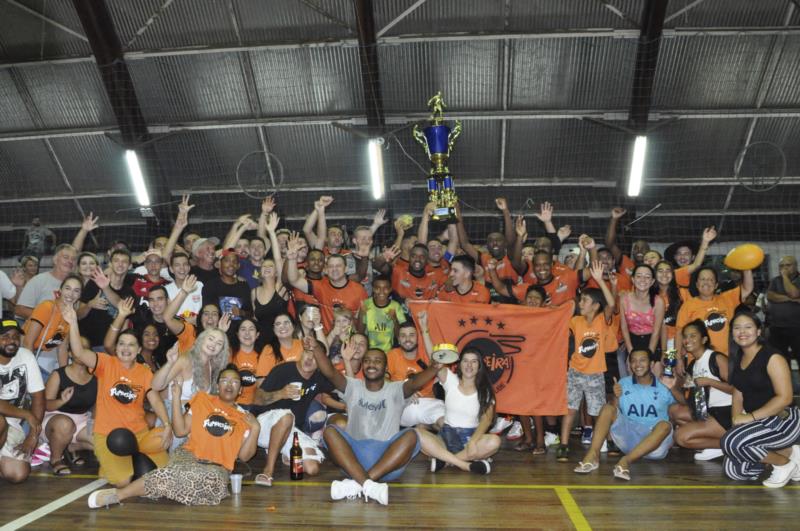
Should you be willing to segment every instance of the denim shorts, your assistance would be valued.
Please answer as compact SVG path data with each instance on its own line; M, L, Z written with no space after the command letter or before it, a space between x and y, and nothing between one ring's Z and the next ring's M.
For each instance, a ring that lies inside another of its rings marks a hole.
M413 432L416 438L416 444L409 461L399 468L380 478L379 481L384 482L395 480L399 478L405 470L406 466L416 457L420 450L420 446L419 437L413 428L409 428L401 430L391 438L385 441L370 439L356 439L351 436L343 429L332 424L330 427L337 430L347 442L351 448L357 460L365 471L369 471L380 459L392 443L393 443L407 432Z
M620 412L618 412L618 416L610 428L610 435L612 440L624 454L628 454L652 431L652 427L631 420ZM673 429L670 433L655 450L644 456L645 459L658 460L665 458L670 449L673 445Z
M475 428L465 428L453 427L447 424L444 424L439 433L447 448L447 450L454 454L459 452L464 449L471 436L475 432Z

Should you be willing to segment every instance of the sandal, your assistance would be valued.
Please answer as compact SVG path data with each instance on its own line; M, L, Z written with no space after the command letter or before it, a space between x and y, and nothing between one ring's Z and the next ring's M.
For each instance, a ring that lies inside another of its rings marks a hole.
M257 485L267 487L272 487L273 483L273 477L269 475L261 473L255 476L254 483Z
M63 459L54 463L50 463L52 470L53 475L61 477L71 475L72 471Z
M531 451L534 447L533 443L531 442L520 441L520 442L516 444L513 448L515 451L521 451L519 452L527 451Z
M533 449L532 454L535 455L545 455L547 452L547 448L544 446L538 446Z
M599 468L599 463L587 462L583 462L581 461L575 469L574 467L574 472L580 474L586 474L590 473Z
M70 452L66 451L64 455L65 460L71 465L69 466L82 467L86 465L86 460L82 457L76 452Z
M613 476L616 478L621 479L629 482L631 478L629 469L624 468L620 465L616 465L613 470Z

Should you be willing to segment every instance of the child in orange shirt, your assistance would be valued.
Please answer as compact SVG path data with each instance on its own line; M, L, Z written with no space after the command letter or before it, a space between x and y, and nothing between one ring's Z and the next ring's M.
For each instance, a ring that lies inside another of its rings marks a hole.
M604 266L598 261L594 261L590 270L592 277L600 287L583 289L578 306L580 315L573 317L570 322L570 329L574 344L570 357L567 379L567 398L568 414L562 419L561 434L561 444L557 451L557 462L567 462L569 458L569 449L567 445L571 429L583 398L586 398L587 413L592 417L596 417L606 401L605 383L604 374L606 370L605 351L609 342L608 335L614 333L611 328L613 314L615 307L615 296L602 280Z

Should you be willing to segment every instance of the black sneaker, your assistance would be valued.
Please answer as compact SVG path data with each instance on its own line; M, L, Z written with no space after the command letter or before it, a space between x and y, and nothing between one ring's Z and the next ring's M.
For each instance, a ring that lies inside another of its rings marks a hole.
M443 469L446 465L444 461L436 459L437 458L432 458L431 461L430 470L433 474Z
M486 475L491 472L491 468L490 463L486 460L480 460L478 461L474 461L470 463L470 471L477 474L481 474Z
M570 451L568 447L564 445L560 445L557 450L556 457L557 462L569 462L569 455Z
M607 440L607 455L610 456L620 456L622 453L618 446L611 440Z

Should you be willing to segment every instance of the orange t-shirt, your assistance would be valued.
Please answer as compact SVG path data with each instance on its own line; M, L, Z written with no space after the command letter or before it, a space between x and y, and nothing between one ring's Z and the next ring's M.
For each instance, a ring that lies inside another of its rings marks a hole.
M391 381L404 381L411 376L422 372L423 370L416 361L420 360L425 361L418 353L414 360L410 360L406 358L401 348L393 348L387 354L387 371ZM421 396L429 398L434 398L433 389L434 381L432 378L419 392Z
M248 435L250 429L243 412L237 407L226 404L217 396L200 391L187 403L192 416L190 433L184 447L200 460L213 462L222 466L230 471L234 468L235 462L243 441Z
M346 375L346 370L344 366L344 362L340 361L333 366L339 372L344 375ZM364 380L363 367L353 376L358 379Z
M520 276L514 268L510 259L506 254L502 259L497 261L496 269L497 276L502 280L510 280L515 284L520 282ZM489 262L493 257L487 253L480 253L480 265L486 270Z
M617 295L625 291L633 291L633 284L630 276L623 272L616 272L617 282ZM587 282L586 287L589 288L599 288L599 284L591 277ZM610 291L611 287L609 280L603 280Z
M270 347L265 347L260 356L256 351L244 352L240 350L234 355L231 361L235 364L240 373L242 382L241 392L238 403L245 405L251 405L255 397L257 380L266 377L276 364L276 360Z
M178 349L181 354L188 352L194 344L197 337L196 327L188 322L184 322L184 327L180 334L177 337Z
M327 332L333 327L333 311L336 306L347 308L356 316L360 308L362 301L368 298L368 294L360 283L348 280L344 287L338 288L332 285L329 279L325 278L321 280L307 280L310 294L314 296L320 302L323 325Z
M64 341L68 341L68 337L70 326L63 318L59 306L53 300L47 300L37 305L34 309L30 317L23 327L23 332L28 333L32 321L39 323L42 327L33 343L33 351L36 352L40 346L42 351L47 351L52 350L60 346Z
M422 277L418 277L412 274L408 268L394 269L392 272L392 287L395 293L403 300L429 300L433 298L438 290L444 283L440 281L440 276L437 270L426 268L423 273Z
M690 284L691 280L691 274L688 269L688 265L674 270L674 276L676 284L681 288L688 288Z
M281 347L281 354L283 359L281 363L286 362L294 362L298 360L303 351L303 345L301 339L294 338L292 341L292 345L288 349ZM273 349L271 345L266 345L262 351L262 355L268 355L268 357L275 358Z
M728 351L729 327L735 311L741 301L741 288L737 287L733 289L714 296L711 300L705 301L697 297L691 297L682 304L677 317L677 328L681 329L692 320L699 319L703 320L708 330L711 342L714 349L727 355Z
M129 369L125 368L118 358L104 353L97 353L97 363L94 369L93 373L97 379L97 395L95 420L93 429L95 434L106 435L116 428L126 428L136 434L149 428L145 419L144 402L147 393L151 388L153 374L147 365L136 363Z
M426 266L426 270L430 269L430 270L434 271L446 280L449 274L450 268L450 263L442 257L437 265L432 265L429 261Z
M471 290L462 295L454 287L453 291L447 291L443 289L440 289L437 294L438 300L442 301L464 303L489 303L490 299L490 294L488 289L483 285L474 280Z
M578 272L568 269L564 269L557 273L553 267L551 281L546 284L539 284L538 279L535 275L525 275L525 283L512 286L512 291L514 295L520 302L524 303L528 288L532 285L540 285L545 291L550 300L550 304L557 306L574 299L576 295L579 284ZM529 281L532 277L534 281Z
M623 272L629 276L632 276L636 265L634 261L630 257L626 255L622 255L620 259L619 264L618 270Z
M598 313L590 324L582 315L572 317L570 321L570 330L574 338L574 348L570 358L569 367L583 374L598 374L606 371L605 352L612 344L613 340L608 337L615 337L611 325L607 324L603 313Z

